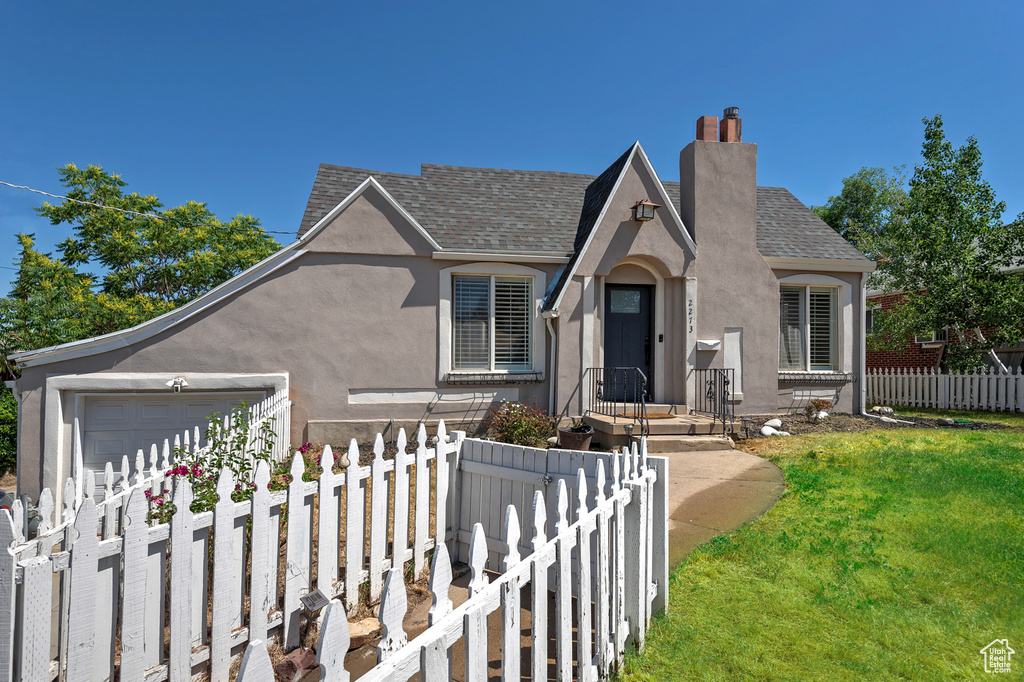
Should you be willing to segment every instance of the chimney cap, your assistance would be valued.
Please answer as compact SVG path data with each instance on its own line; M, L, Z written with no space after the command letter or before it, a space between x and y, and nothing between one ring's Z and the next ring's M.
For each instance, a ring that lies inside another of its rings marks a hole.
M723 118L730 119L738 118L739 114L739 107L726 107L723 112Z

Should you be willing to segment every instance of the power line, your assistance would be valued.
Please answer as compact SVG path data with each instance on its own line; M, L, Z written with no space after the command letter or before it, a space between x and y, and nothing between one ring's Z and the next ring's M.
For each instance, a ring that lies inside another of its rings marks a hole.
M117 211L129 215L153 219L163 222L168 222L187 227L206 227L242 231L246 231L245 228L232 227L227 225L210 223L191 223L178 219L151 213L144 213L84 200L76 199L61 195L54 194L22 185L17 185L0 180L0 185L31 192L61 200L102 209ZM264 230L263 233L270 234L287 235L294 236L295 232Z

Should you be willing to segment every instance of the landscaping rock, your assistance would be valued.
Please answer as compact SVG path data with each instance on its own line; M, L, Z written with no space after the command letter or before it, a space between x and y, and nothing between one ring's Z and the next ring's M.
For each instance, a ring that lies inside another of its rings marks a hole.
M885 415L890 415L894 414L893 408L883 406L878 408L878 413Z
M777 435L779 432L774 428L766 423L760 431L761 435L766 436L770 436ZM772 421L778 421L777 419Z
M784 431L778 431L773 435L782 436L788 436L792 435L788 432Z
M882 422L889 423L899 423L897 420L887 416L883 416L879 418Z
M319 666L316 660L316 656L312 649L305 647L300 647L286 655L284 659L274 666L275 676L279 679L295 681L300 680Z
M769 420L765 422L764 426L769 427L775 429L781 428L782 424L781 419L775 418Z
M948 418L943 418L938 420L941 425L946 426L955 426L956 422L952 419Z
M817 413L816 418L819 421L826 419L829 417L829 413L826 411L821 411Z
M350 650L358 648L362 646L380 635L380 623L377 618L369 617L349 625L350 633Z
M551 446L553 447L557 446L558 442L558 440L557 436L552 436L547 439L547 443Z

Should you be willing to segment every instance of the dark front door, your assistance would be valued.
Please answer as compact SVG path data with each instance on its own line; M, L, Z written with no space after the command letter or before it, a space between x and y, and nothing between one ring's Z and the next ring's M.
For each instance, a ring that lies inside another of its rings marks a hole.
M645 285L606 284L605 289L604 357L605 374L604 383L605 399L631 401L638 398L636 387L636 373L632 371L618 371L614 368L638 368L647 379L646 396L653 395L652 377L653 347L653 331L651 307L653 287Z

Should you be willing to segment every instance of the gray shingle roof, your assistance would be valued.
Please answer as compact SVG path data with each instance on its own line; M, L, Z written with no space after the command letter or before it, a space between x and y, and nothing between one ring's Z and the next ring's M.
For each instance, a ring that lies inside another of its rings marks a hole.
M408 175L321 164L299 230L300 237L371 174L435 239L444 249L545 252L570 256L584 242L630 150L598 176L546 171L522 171L423 164L420 175ZM757 248L764 257L868 260L840 236L784 188L757 187ZM679 182L662 182L677 208L679 204Z
M757 248L764 257L795 258L849 259L869 260L859 250L841 237L786 189L778 187L757 187Z

